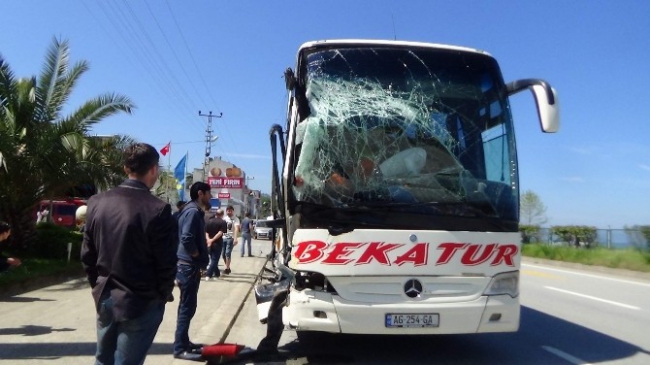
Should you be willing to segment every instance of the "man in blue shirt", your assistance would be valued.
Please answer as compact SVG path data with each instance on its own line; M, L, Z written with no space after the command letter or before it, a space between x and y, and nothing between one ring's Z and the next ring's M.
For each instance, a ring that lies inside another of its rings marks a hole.
M178 216L178 224L179 244L177 254L178 259L176 276L176 280L181 292L178 310L177 325L173 352L175 358L190 360L201 360L200 352L201 345L190 342L188 333L191 320L196 312L198 291L201 277L201 271L207 267L209 260L205 234L204 208L209 207L211 195L210 186L203 182L195 182L190 189L191 201L185 205Z

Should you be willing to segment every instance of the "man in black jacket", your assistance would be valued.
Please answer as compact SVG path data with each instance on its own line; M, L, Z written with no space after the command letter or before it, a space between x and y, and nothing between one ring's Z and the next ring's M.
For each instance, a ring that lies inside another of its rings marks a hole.
M171 214L171 206L153 196L150 191L158 178L159 166L159 156L157 150L149 144L137 143L128 147L124 153L124 169L128 177L120 186L89 198L87 206L86 223L81 254L81 259L91 287L97 310L97 342L96 361L102 364L142 364L163 318L166 301L171 301L176 268L176 226Z

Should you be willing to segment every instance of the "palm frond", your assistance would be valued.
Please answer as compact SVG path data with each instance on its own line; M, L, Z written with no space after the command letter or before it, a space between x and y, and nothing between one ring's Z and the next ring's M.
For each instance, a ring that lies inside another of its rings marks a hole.
M70 116L70 119L76 120L79 124L84 125L86 129L107 117L115 114L119 112L123 112L131 114L135 106L128 97L113 93L108 93L89 100L85 103Z
M0 150L0 167L4 168L5 172L8 172L5 159L3 154Z
M68 100L74 88L83 73L84 74L89 68L87 61L79 61L64 75L62 75L60 81L56 86L56 92L54 93L50 103L50 108L52 115L58 115Z
M82 133L71 132L73 133L68 133L61 136L61 143L63 147L67 151L75 156L80 161L84 159L84 151L87 144L86 142L86 138Z
M67 71L69 62L69 45L67 40L58 41L55 37L52 44L48 50L46 57L46 62L42 71L38 85L39 85L37 96L39 111L37 115L39 122L47 121L56 119L56 115L54 111L56 110L55 100L60 100L61 84Z
M16 82L14 74L9 65L0 55L0 110L0 116L2 116L4 110L9 104L11 99L15 94Z

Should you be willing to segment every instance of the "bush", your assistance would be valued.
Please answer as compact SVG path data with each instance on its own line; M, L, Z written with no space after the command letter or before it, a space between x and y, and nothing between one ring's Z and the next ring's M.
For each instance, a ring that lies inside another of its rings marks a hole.
M72 230L49 223L43 223L36 226L36 238L26 249L25 256L34 258L57 259L67 259L68 251L68 243L72 243L72 249L71 260L79 261L80 252L82 243L82 234L77 231Z

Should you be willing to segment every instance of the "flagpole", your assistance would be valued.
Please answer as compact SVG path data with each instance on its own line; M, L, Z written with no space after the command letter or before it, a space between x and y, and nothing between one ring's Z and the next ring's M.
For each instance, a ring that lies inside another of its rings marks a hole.
M183 187L183 191L185 194L186 186L187 168L188 158L189 160L188 154L189 156L189 151L186 151L185 163L184 168L184 175L183 184L182 189Z
M168 155L168 173L166 181L166 189L167 203L170 203L170 191L169 186L170 178L169 174L171 174L171 140L169 143L170 147Z

